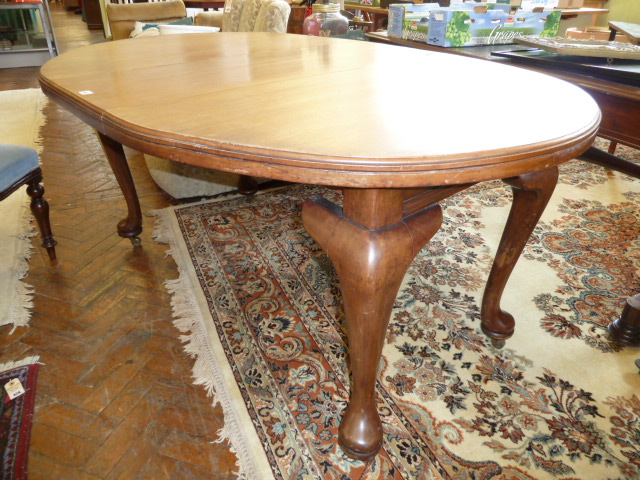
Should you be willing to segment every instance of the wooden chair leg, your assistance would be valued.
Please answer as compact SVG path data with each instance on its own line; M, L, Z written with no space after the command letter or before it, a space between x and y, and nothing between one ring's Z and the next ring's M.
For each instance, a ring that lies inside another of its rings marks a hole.
M43 242L42 246L47 250L50 260L56 260L55 245L58 243L54 240L50 224L49 215L49 206L47 201L43 198L44 192L44 187L40 184L42 178L41 176L27 182L27 193L31 198L30 208L38 224Z
M611 141L608 148L608 153L613 154L614 154L617 147L618 142L612 141Z

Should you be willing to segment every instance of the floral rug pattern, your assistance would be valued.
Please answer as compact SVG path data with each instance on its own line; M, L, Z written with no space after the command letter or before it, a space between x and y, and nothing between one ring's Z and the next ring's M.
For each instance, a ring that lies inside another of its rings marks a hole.
M399 292L389 325L377 390L378 409L385 428L383 451L369 464L348 459L337 446L337 429L349 396L348 350L346 346L339 286L329 259L305 231L299 218L302 200L319 194L339 203L339 193L319 187L295 186L261 195L175 208L175 215L218 337L272 471L264 478L345 480L350 479L640 479L640 378L632 363L639 350L618 348L607 341L605 328L640 284L640 182L581 162L571 162L562 172L558 189L518 264L502 303L516 318L516 333L501 350L493 348L479 329L479 304L501 229L510 201L510 191L497 181L479 185L443 201L444 222L441 230L416 257ZM614 202L600 192L612 189Z

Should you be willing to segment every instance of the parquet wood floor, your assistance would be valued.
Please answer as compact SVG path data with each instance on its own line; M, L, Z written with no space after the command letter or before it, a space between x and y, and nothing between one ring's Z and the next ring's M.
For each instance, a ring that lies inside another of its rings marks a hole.
M164 280L178 277L174 262L165 256L166 247L151 240L152 219L145 219L142 248L135 248L115 233L115 223L127 213L125 205L93 130L51 101L45 110L42 159L45 184L59 261L52 266L36 237L33 242L35 248L26 282L35 287L33 316L29 327L17 329L11 336L9 327L0 327L0 363L38 354L44 364L40 370L29 460L30 480L167 479L229 480L236 477L236 458L225 444L212 443L223 424L222 409L213 406L203 389L190 384L192 360L183 352L172 317ZM89 31L80 16L64 10L60 3L53 3L52 11L60 52L105 40L101 32ZM131 164L144 212L174 203L152 183L140 156L132 155ZM38 68L0 69L0 90L36 88Z

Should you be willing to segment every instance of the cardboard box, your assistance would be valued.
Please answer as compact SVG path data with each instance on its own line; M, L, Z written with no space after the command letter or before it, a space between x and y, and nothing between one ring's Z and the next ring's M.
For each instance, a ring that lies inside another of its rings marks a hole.
M387 30L388 36L398 38L405 38L404 30L415 23L415 30L418 30L417 26L424 18L424 22L421 28L421 35L424 34L424 38L423 43L426 43L426 33L428 30L428 20L430 11L441 8L438 3L416 4L403 3L389 5L388 24Z
M522 0L520 8L527 10L532 10L535 8L542 8L546 9L557 8L559 0Z
M610 36L610 30L608 27L592 26L588 26L583 28L572 27L567 29L565 35L567 39L592 40L597 40L608 41ZM617 31L614 40L615 42L630 43L629 38Z
M528 10L532 10L535 8L544 8L549 9L558 7L558 4L564 2L582 2L585 0L489 0L489 3L508 5L512 7L516 7L521 8Z
M545 10L541 12L519 9L512 13L499 9L483 10L477 7L473 10L443 9L431 11L429 19L428 44L446 47L459 47L479 45L493 45L514 43L514 38L519 36L546 37L557 37L561 14L560 10Z
M522 1L523 0L496 0L495 3L500 5L501 4L508 5L512 7L521 7Z
M429 23L428 13L427 16L422 15L415 18L411 16L405 17L402 27L402 39L408 40L420 43L427 43L428 39Z
M584 0L558 0L558 3L557 8L566 9L578 9L583 7L584 5Z
M398 3L399 0L344 0L344 3L348 5L356 5L370 7L383 8L387 9L393 3ZM422 0L407 0L406 3L411 4L420 2Z

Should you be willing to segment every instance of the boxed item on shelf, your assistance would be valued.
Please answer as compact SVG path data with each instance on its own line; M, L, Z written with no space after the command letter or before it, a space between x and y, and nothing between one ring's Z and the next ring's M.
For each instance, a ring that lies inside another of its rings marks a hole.
M582 8L584 5L584 0L558 0L558 3L557 8L571 9L575 9Z
M523 0L495 0L494 4L495 3L499 5L508 5L514 7L521 7L522 1Z
M415 31L417 34L410 35L417 38L410 38L426 43L426 33L428 30L428 24L429 12L434 9L441 8L438 3L416 4L410 4L404 3L400 4L389 4L388 25L387 29L389 37L406 38L405 31Z
M357 5L365 7L369 7L384 8L386 9L390 7L390 4L398 3L402 0L344 0L344 4L349 5ZM403 4L411 5L422 2L422 0L404 0Z
M522 0L521 3L520 8L527 10L532 10L536 8L554 8L558 6L559 0Z
M504 4L529 10L540 7L545 8L580 8L584 5L584 0L489 0L489 3Z
M609 27L592 26L588 26L583 28L573 27L567 29L565 35L567 39L594 40L601 40L608 41L611 33ZM630 43L629 38L617 31L614 40L615 42Z
M432 10L429 17L428 44L446 47L461 47L479 45L494 45L514 43L514 38L521 36L546 37L557 37L562 10L529 10L519 9L512 13L499 9L490 9L477 7L471 10L446 9Z

